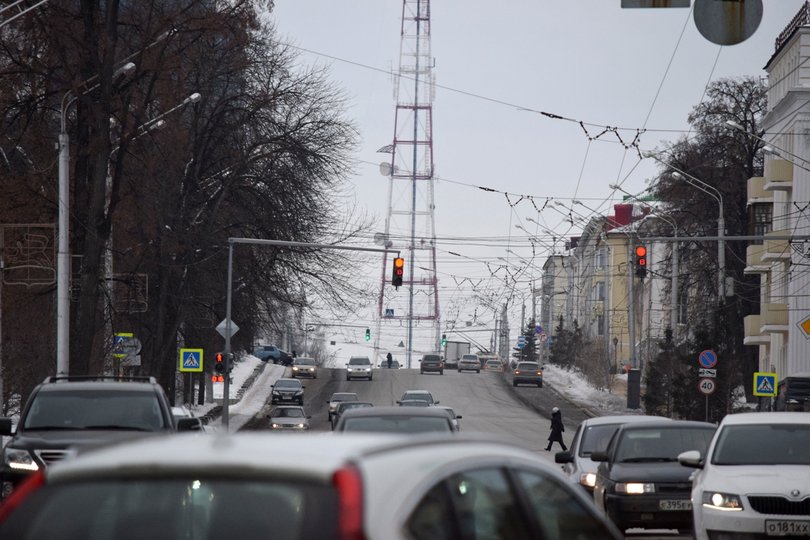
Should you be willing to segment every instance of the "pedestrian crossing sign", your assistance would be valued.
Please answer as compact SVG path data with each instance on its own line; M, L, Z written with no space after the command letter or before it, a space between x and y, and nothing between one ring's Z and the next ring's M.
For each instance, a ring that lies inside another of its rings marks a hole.
M761 397L775 397L777 394L777 373L761 372L754 372L754 382L753 395Z
M184 372L203 372L203 349L196 349L184 348L180 349L179 358L179 371Z

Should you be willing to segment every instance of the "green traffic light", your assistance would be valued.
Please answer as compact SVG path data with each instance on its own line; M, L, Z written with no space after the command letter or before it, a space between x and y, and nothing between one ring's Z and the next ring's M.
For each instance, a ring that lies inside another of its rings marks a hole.
M370 329L366 329L365 336L365 341L367 341L367 342L371 340L371 333Z

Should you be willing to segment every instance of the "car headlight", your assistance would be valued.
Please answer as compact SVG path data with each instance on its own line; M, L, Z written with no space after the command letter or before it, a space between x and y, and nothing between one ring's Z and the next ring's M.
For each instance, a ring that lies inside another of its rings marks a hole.
M314 372L315 370L315 368L309 368L309 371Z
M596 478L596 473L582 473L580 476L580 484L587 487L592 488L595 486Z
M704 491L702 497L702 503L704 507L710 508L723 511L743 511L743 506L740 498L738 495L719 492Z
M371 370L371 368L365 368L366 373L367 372L370 372Z
M5 449L4 459L5 463L12 469L30 471L35 471L39 469L38 464L33 459L30 453L26 450L10 448Z
M297 424L297 427L302 429L306 427L306 425L302 423L301 424Z
M292 370L295 371L299 370L299 368L297 367L293 367Z
M303 390L297 390L296 392L295 390L295 395L299 395L303 393Z
M616 483L615 488L616 493L628 494L629 495L634 495L650 493L655 493L655 484L651 483L642 483L631 482L627 483Z
M276 423L272 423L271 426L272 429L277 429L281 427L281 425Z

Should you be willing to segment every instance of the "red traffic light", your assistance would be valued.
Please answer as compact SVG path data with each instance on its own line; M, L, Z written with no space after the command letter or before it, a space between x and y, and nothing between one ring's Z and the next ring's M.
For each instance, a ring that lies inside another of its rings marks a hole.
M396 287L400 287L403 283L404 267L404 258L400 257L395 257L393 263L393 272L391 284Z
M224 354L222 352L218 352L215 356L215 363L214 368L217 373L223 373L225 370ZM216 380L213 382L217 382Z
M646 257L647 253L647 250L645 246L638 246L635 248L635 252L636 256L641 257Z
M646 276L647 268L647 249L644 245L640 245L635 247L634 254L635 252L635 271L637 276L642 279Z

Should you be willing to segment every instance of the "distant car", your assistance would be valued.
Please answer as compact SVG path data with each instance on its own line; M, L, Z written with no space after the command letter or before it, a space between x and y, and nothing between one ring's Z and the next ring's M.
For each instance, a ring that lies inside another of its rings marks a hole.
M478 354L481 369L484 369L486 364L490 360L495 360L502 364L503 363L498 355L488 354Z
M591 459L592 452L606 451L609 441L621 425L634 423L655 422L667 419L663 417L640 415L616 415L612 416L599 416L586 419L580 423L575 433L569 451L555 453L555 462L563 464L562 468L572 482L583 487L588 494L592 495L595 483L598 464Z
M297 403L302 406L304 402L304 388L299 380L290 378L280 378L272 385L271 398L271 404L290 402Z
M267 416L269 428L274 431L288 430L297 431L304 431L310 429L309 420L311 416L307 415L303 407L299 406L281 406L273 408Z
M405 399L407 400L402 400L397 403L401 407L428 407L433 406L426 401L419 399Z
M481 367L480 361L478 355L472 354L466 354L461 357L458 363L457 368L458 372L467 371L475 371L476 373L480 373Z
M192 419L191 427L186 430L202 432L208 432L209 430L202 418L196 417L186 406L173 406L171 409L176 426L181 419Z
M336 392L338 393L333 393L329 400L326 402L328 406L328 418L330 422L331 422L336 410L338 403L348 401L360 401L356 393L340 392Z
M408 433L455 433L455 428L446 411L432 407L376 407L363 409L354 409L344 412L335 428L335 432Z
M162 540L195 539L346 539L423 540L431 538L476 538L568 540L618 540L622 538L580 491L567 484L560 471L534 453L503 442L464 437L343 434L339 436L294 433L279 438L255 433L233 433L225 437L152 437L131 445L112 447L65 462L38 474L12 505L0 506L0 539L58 538L64 540L117 539L129 538Z
M302 377L317 378L317 363L313 358L300 357L293 359L292 372L292 377Z
M711 538L758 538L786 536L793 538L810 536L810 519L808 491L810 481L810 414L799 412L754 412L726 415L721 422L706 453L691 449L677 457L681 464L694 469L691 497L695 536L697 540L707 540Z
M491 359L486 361L484 368L485 371L496 372L503 372L503 365L500 360L496 359Z
M355 408L364 408L373 407L373 404L369 402L353 401L343 401L337 403L334 412L331 416L330 423L331 421L331 428L333 431L343 412Z
M592 452L591 459L599 463L594 489L594 501L598 508L602 509L620 531L632 528L675 529L690 533L693 527L690 476L694 471L683 466L677 460L678 455L688 450L696 450L704 454L717 427L710 423L691 421L664 420L660 422L626 424L620 426L612 438L605 452Z
M446 411L452 422L456 431L460 431L460 425L459 420L463 418L461 415L457 415L454 410L450 407L446 406L437 406L438 409Z
M420 374L423 374L427 372L434 372L443 375L444 363L441 356L436 354L427 354L422 356L420 364Z
M277 363L280 357L282 351L277 347L273 345L265 345L257 348L253 350L253 355L263 361L271 360L275 363Z
M357 378L363 378L371 381L373 376L372 371L372 365L370 359L367 357L361 357L351 357L349 361L346 365L346 380L349 380Z
M398 404L403 401L410 400L422 400L432 405L436 405L439 404L439 401L435 401L432 395L429 391L425 390L406 390L403 394L399 401L397 401Z
M391 369L400 369L400 364L398 360L392 360L391 367ZM379 367L384 369L388 369L388 365L387 360L382 360L379 365Z
M517 386L520 384L532 384L542 388L543 384L543 373L539 364L535 362L519 362L513 373L513 386Z

